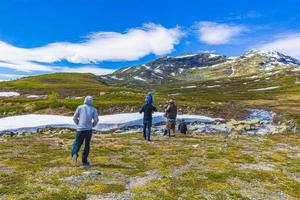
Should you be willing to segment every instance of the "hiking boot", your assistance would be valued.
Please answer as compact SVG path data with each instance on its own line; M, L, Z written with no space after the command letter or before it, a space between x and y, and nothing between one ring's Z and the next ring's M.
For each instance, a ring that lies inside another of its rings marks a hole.
M83 165L83 167L89 167L90 165L90 163L88 162L84 162Z

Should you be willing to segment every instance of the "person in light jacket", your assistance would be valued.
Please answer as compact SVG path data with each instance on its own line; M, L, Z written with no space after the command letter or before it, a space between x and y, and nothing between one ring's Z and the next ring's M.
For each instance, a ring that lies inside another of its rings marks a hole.
M85 144L82 156L82 164L85 166L89 166L88 157L90 149L90 144L92 136L92 129L97 125L98 121L98 113L95 107L92 106L93 102L93 97L91 96L87 96L84 101L84 104L77 107L73 117L73 120L77 126L77 130L76 137L74 141L72 146L71 153L72 159L74 164L77 165L78 153L83 143L84 142L86 143Z

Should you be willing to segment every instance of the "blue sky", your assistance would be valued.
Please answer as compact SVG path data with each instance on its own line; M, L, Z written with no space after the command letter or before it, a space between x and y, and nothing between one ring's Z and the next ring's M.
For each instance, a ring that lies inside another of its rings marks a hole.
M233 56L254 48L276 50L300 59L300 4L297 0L274 1L269 0L241 1L236 0L226 1L174 0L117 0L113 1L89 0L53 0L49 1L33 0L13 0L7 1L1 0L0 5L0 80L10 79L25 75L58 72L91 72L97 74L109 73L120 67L143 63L163 55L177 55L189 52L199 52L204 51Z

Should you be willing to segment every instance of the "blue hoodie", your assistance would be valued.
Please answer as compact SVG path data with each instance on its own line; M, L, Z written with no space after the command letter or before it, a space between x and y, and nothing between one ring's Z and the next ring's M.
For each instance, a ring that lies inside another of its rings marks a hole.
M97 110L92 106L93 102L93 100L92 96L87 96L84 101L84 105L78 106L74 114L73 119L73 120L77 126L77 131L92 130L97 124L99 120Z

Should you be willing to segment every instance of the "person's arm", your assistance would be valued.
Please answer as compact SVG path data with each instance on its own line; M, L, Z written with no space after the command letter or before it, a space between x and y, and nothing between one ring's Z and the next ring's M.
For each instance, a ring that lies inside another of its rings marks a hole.
M168 105L165 111L167 114L170 110L171 106L169 105Z
M153 111L156 112L158 111L156 107L154 105L153 107Z
M139 112L139 113L143 113L145 110L145 105L144 105Z
M167 117L168 117L168 114L170 110L170 107L169 104L165 110L165 112L164 116Z
M79 108L78 106L73 116L73 120L76 125L78 125L79 121Z
M97 110L95 109L94 108L93 121L93 127L95 127L98 123L99 119Z

